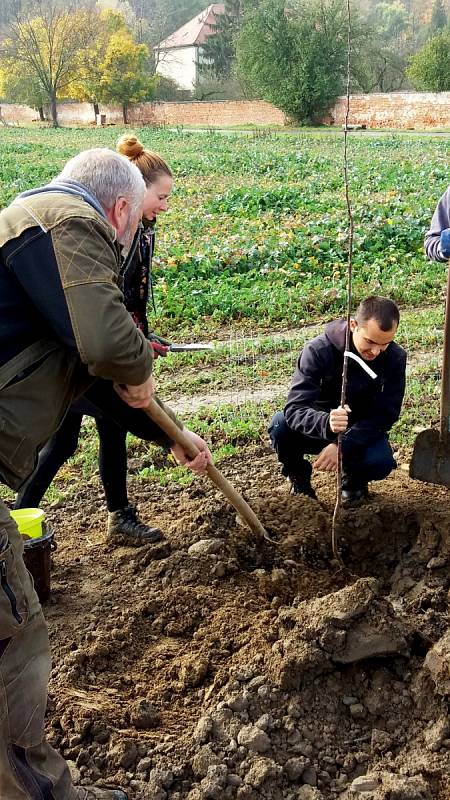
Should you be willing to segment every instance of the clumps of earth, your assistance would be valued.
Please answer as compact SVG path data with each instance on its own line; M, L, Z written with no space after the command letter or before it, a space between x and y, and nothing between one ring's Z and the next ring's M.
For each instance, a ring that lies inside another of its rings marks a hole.
M275 545L257 539L237 522L235 513L212 485L198 479L188 488L133 481L130 494L139 500L141 517L164 528L168 543L136 549L106 542L104 498L97 481L75 492L65 504L46 510L59 540L52 575L52 596L46 607L54 659L47 725L49 737L66 757L79 784L120 785L136 800L450 800L450 644L449 621L450 514L447 490L410 481L401 469L388 480L374 486L370 505L344 513L339 522L339 544L345 570L331 553L331 520L334 498L333 480L324 475L315 480L320 502L290 496L269 450L255 446L243 456L222 462L221 467L280 541Z

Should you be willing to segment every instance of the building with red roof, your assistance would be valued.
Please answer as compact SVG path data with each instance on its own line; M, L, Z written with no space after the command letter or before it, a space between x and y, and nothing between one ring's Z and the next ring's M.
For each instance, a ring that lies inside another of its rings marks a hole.
M157 73L172 80L182 89L193 91L198 81L199 66L202 61L202 46L210 35L214 34L217 17L224 13L225 8L223 3L217 3L209 6L184 25L158 44L154 49L157 60Z

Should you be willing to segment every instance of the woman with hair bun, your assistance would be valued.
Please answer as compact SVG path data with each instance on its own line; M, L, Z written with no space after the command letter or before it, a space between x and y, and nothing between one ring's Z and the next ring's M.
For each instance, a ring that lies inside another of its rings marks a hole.
M127 431L90 404L84 397L72 405L59 429L40 452L38 466L17 496L15 508L37 507L59 469L76 451L83 415L94 416L99 436L99 471L104 488L108 511L108 536L136 545L160 541L163 537L160 529L146 525L138 517L136 507L129 503L127 491L127 454L126 439ZM151 266L155 240L154 227L157 216L168 209L168 200L173 187L173 178L170 168L161 156L145 148L135 135L125 134L118 140L117 151L129 159L140 169L147 188L144 199L142 221L122 265L120 276L125 305L136 324L148 339L155 358L168 352L169 342L149 330L146 313L151 285Z
M142 221L121 271L125 303L138 327L142 330L149 340L156 356L167 354L169 343L149 330L146 312L151 282L151 265L155 242L154 226L157 216L168 209L168 200L173 187L173 178L170 168L161 156L149 150L133 135L125 134L118 140L117 151L125 156L138 167L144 179L147 188L144 199Z

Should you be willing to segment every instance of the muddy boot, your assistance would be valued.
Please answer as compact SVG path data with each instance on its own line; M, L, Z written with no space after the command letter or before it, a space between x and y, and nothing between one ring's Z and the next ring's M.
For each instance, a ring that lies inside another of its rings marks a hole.
M159 542L164 538L160 529L155 527L148 526L139 519L135 506L129 505L108 514L108 538L137 546Z
M78 795L78 800L128 800L128 797L126 793L119 789L106 789L98 787L87 787L81 788L81 787L77 789Z
M361 505L368 501L369 497L368 487L367 483L357 483L345 476L342 481L341 497L342 505L346 508L353 508Z
M317 496L311 484L309 477L302 475L288 475L288 481L290 485L290 494L295 495L305 495L313 499L317 500Z

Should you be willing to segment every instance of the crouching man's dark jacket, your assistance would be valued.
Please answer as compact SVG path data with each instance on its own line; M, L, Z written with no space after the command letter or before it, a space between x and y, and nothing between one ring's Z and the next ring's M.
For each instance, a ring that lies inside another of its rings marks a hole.
M34 469L37 452L58 427L70 403L98 377L124 384L139 385L149 377L152 367L151 351L143 334L137 329L125 307L118 283L120 256L113 227L109 224L97 202L83 189L72 183L68 194L55 187L50 191L21 196L0 214L0 480L16 490Z
M300 355L297 364L284 413L289 427L308 436L331 442L336 440L337 436L331 432L329 425L329 412L340 405L346 324L344 320L328 323L324 333L307 343ZM348 454L352 451L364 449L386 433L399 418L405 387L406 352L398 345L392 341L385 351L366 364L377 374L376 380L370 377L358 363L349 358L348 365L348 384L346 401L352 412L349 419L349 427L343 438L343 453ZM352 345L351 350L356 353Z

